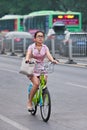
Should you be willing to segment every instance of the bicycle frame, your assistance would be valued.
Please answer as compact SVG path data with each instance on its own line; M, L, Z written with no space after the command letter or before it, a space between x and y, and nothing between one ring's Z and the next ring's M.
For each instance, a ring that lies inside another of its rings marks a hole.
M40 84L38 89L35 95L34 96L32 101L33 101L35 105L41 104L40 105L40 107L43 103L42 95L42 91L46 86L46 81L43 73L41 73L40 78Z

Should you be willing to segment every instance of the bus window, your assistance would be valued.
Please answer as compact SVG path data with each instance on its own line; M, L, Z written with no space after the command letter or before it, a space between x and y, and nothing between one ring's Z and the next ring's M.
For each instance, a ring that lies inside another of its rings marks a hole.
M64 34L64 32L66 28L64 23L60 22L56 22L54 23L53 24L53 28L56 34Z
M23 24L23 20L24 16L18 15L6 15L1 18L0 19L0 31L4 31L5 33L6 29L8 31L23 31L24 30L23 27L24 29Z

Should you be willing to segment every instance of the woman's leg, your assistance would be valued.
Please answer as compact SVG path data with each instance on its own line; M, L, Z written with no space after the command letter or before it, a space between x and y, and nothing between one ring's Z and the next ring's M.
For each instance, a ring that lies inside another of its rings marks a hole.
M28 96L28 109L32 109L32 100L39 86L39 78L37 76L33 76L32 75L31 80L33 84L33 86L31 90L29 95Z

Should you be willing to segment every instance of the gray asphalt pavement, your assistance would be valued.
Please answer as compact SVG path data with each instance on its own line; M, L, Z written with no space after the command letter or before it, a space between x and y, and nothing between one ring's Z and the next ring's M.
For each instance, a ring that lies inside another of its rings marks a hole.
M29 80L24 76L20 74L19 73L20 66L21 62L21 58L17 57L4 56L0 56L0 130L39 130L37 129L45 130L43 129L48 130L48 129L53 130L87 130L87 71L86 67L75 66L70 64L71 65L67 65L64 63L60 62L58 66L56 64L54 73L50 74L48 78L48 84L47 84L51 95L52 109L50 120L46 123L43 122L40 114L40 110L39 107L37 113L34 117L29 114L26 107L27 97L27 87L29 84Z

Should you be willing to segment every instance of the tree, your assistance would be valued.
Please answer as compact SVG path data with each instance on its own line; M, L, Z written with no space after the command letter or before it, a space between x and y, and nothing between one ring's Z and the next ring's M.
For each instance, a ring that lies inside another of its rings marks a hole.
M25 1L21 0L2 0L4 1L0 1L0 17L6 14L18 14L25 15L30 13L31 12L41 10L54 10L69 11L67 10L81 12L83 17L82 18L83 23L86 24L87 22L87 17L85 17L87 12L87 7L86 9L87 1L83 0L84 1L80 0L76 1L77 0L48 0L50 1L44 0L37 0L39 1L33 0L23 0Z

